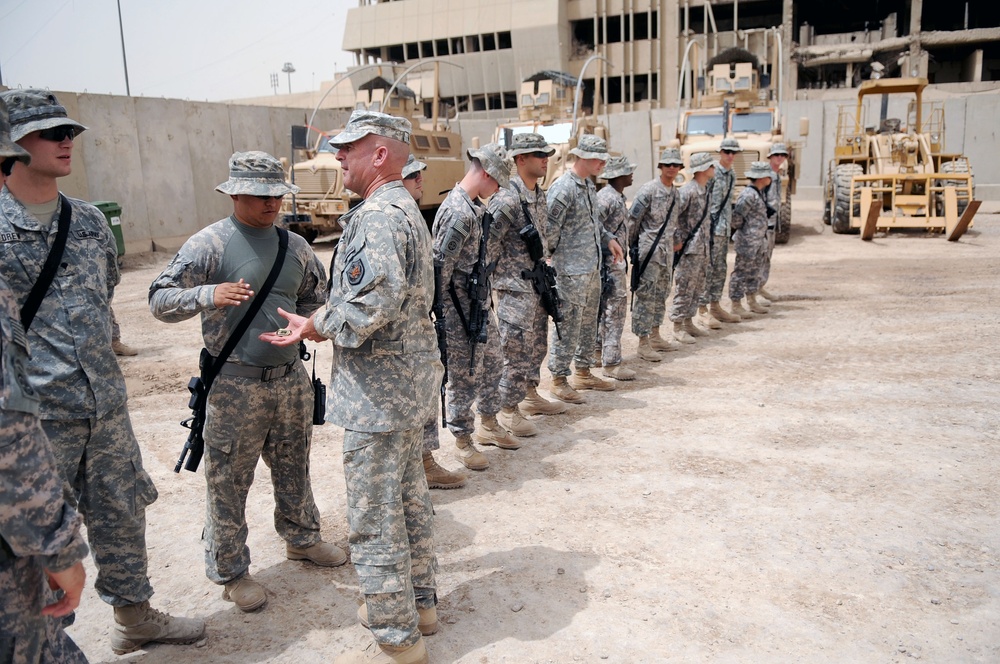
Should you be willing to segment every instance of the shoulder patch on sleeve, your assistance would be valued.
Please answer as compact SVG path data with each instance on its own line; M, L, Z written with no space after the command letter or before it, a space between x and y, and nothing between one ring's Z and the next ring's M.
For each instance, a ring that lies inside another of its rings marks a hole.
M449 257L454 256L460 253L471 231L471 227L468 219L463 216L456 215L451 218L451 223L447 229L445 229L441 245L441 251L443 255Z
M341 277L342 283L346 285L349 290L355 293L359 292L372 282L375 276L367 257L364 246L352 254L349 253Z

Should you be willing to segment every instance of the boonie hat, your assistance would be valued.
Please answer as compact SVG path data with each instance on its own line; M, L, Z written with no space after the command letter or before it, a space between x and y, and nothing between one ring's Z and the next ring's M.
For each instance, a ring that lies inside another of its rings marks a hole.
M632 174L636 168L636 164L629 163L625 156L618 156L610 158L607 162L603 171L599 177L609 181L615 178Z
M742 149L738 141L734 138L730 137L725 139L721 142L719 151L726 150L736 152L741 152Z
M518 155L536 152L543 152L550 156L555 153L555 148L549 145L541 135L536 133L527 132L517 134L513 136L508 153L511 158Z
M69 118L65 107L61 105L53 94L47 91L31 89L16 89L0 93L0 98L7 103L11 133L11 140L18 141L31 132L65 126L75 127L76 135L86 130L85 126Z
M711 155L706 152L700 152L692 155L690 162L689 171L693 174L705 171L715 166L716 164Z
M580 138L578 145L568 152L582 159L596 159L606 161L609 157L608 152L607 143L604 139L592 134L586 134Z
M28 152L16 144L10 137L10 127L6 103L0 98L0 161L5 161L10 158L21 161L27 165L31 158Z
M278 196L299 192L299 187L286 182L281 164L274 156L262 151L235 152L229 160L230 175L228 180L216 187L216 191L231 195Z
M507 158L505 149L497 143L491 143L478 148L470 148L467 152L468 157L478 159L486 172L497 181L501 188L506 188L509 184L510 163Z
M665 148L661 154L657 165L672 165L683 166L683 161L679 149L675 148Z
M768 162L762 161L753 161L750 170L745 172L745 177L752 180L764 178L769 178L773 177L773 172Z
M401 177L405 179L427 168L427 164L416 159L414 155L410 154L406 163L402 169L401 173Z
M351 115L346 127L329 141L331 145L338 146L352 143L370 134L378 135L409 144L412 127L410 122L404 118L373 111L355 110Z
M775 155L783 155L787 156L789 153L787 148L785 144L781 142L777 142L772 145L768 154L768 157Z

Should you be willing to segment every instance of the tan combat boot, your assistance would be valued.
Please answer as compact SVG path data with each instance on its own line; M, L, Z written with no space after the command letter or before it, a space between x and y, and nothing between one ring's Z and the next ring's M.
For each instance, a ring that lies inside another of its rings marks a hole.
M609 365L605 365L603 369L603 373L606 377L615 379L621 381L630 381L634 380L636 376L636 372L628 368L624 367L620 364Z
M720 321L716 319L711 313L707 305L705 306L699 306L698 312L701 323L710 329L721 329L722 325Z
M203 620L174 617L151 608L148 601L140 603L114 608L115 626L111 636L111 648L118 655L132 652L151 642L170 644L191 644L204 636L205 624Z
M673 327L673 335L675 340L683 344L693 344L697 341L686 330L683 322L674 322Z
M511 435L509 431L499 424L495 415L491 416L481 415L481 421L472 436L475 441L483 445L492 445L504 449L515 450L520 448L521 444L518 440Z
M555 376L553 378L551 391L552 395L563 402L579 404L585 403L585 399L569 384L565 376Z
M603 349L601 345L595 345L593 356L593 367L602 367L602 359Z
M659 327L653 327L649 338L651 347L654 351L669 352L676 351L677 347L668 340L661 337Z
M112 349L115 354L119 356L134 356L138 355L138 351L124 343L119 339L112 339Z
M766 291L764 287L760 287L756 294L758 297L758 302L765 306L770 306L774 302L778 301L778 297Z
M742 321L742 317L726 312L721 306L719 302L712 302L709 306L709 311L714 318L725 323L738 323Z
M753 318L752 312L742 306L742 299L733 299L731 302L731 311L733 315L739 315L743 320L748 320Z
M755 294L752 293L747 295L747 303L749 308L753 313L760 314L768 314L768 309L763 306L758 301Z
M422 636L414 645L407 647L396 647L371 643L365 650L341 655L334 660L334 664L428 664L429 660Z
M417 607L418 617L418 628L422 636L429 636L435 634L439 629L439 623L437 618L436 607L432 607L424 609ZM363 602L357 611L357 615L360 622L365 628L369 628L367 605Z
M250 612L260 608L267 602L266 590L255 580L248 573L226 583L222 595L222 599L234 602L239 609L245 612Z
M568 381L575 390L582 390L591 389L599 391L614 391L616 387L613 382L606 381L592 374L589 367L584 368L576 368L574 374Z
M498 413L497 418L502 427L517 437L529 437L537 435L538 429L534 423L526 419L517 406L502 408L500 413Z
M307 560L317 565L327 567L335 567L346 563L347 559L346 551L330 543L321 541L311 546L303 548L299 548L286 544L286 557L290 560Z
M684 330L693 337L702 337L709 336L708 332L696 326L692 318L686 318L683 322Z
M430 451L425 451L422 458L423 466L427 482L428 488L433 489L454 489L464 487L467 477L463 474L449 471L438 464Z
M457 448L455 456L466 467L471 470L481 471L489 468L489 460L475 447L469 434L460 434L456 439L455 443Z
M549 401L539 394L536 387L532 386L527 389L524 400L518 405L521 412L527 415L552 415L562 413L566 411L566 406L559 401Z
M652 348L650 338L649 336L643 336L639 338L638 354L639 358L649 362L659 362L663 359L658 352Z

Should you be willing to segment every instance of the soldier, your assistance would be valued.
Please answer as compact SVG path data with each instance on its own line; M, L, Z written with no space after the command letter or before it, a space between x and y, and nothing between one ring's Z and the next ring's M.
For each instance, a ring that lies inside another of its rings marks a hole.
M769 164L773 173L770 186L767 191L767 199L769 207L776 212L768 218L768 251L762 274L762 281L757 293L756 301L760 305L766 307L778 298L763 289L769 278L771 260L775 246L776 230L779 220L782 198L780 172L788 157L788 150L785 144L779 142L773 144L768 155Z
M435 568L431 503L421 462L423 427L434 414L433 405L443 372L430 315L434 276L431 238L416 204L401 182L401 170L407 159L411 126L407 120L375 112L354 111L345 129L330 141L338 147L346 186L364 197L343 219L345 229L333 262L331 291L327 305L308 318L279 310L289 321L289 336L270 334L261 337L278 345L296 344L300 339L333 340L335 349L330 390L330 421L344 428L344 465L347 487L351 553L365 599L358 616L371 629L376 643L366 651L339 656L333 664L426 664L428 658L422 636L437 632Z
M111 347L110 302L119 279L116 245L103 213L87 203L61 195L56 179L70 174L74 137L86 128L67 117L66 110L51 93L37 90L9 90L0 95L8 104L13 138L33 156L30 165L16 163L0 197L0 238L4 238L3 272L19 305L23 307L59 234L58 226L66 228L63 256L27 334L33 355L27 369L32 388L41 395L40 412L43 427L85 519L90 547L98 570L95 588L102 599L114 607L115 626L111 636L112 649L119 654L134 651L149 642L190 643L203 637L204 621L172 617L150 607L149 600L153 592L147 573L145 508L157 498L156 487L143 467L141 452L130 423L125 382Z
M53 453L38 420L39 395L30 387L25 368L29 362L27 343L16 302L5 280L0 276L0 434L0 594L0 662L87 662L86 658L62 627L73 622L72 612L79 604L86 576L82 561L89 551L80 531L82 518L74 507ZM6 104L0 99L0 161L4 172L17 160L28 165L31 156L11 141ZM62 597L53 597L50 588L63 592Z
M602 290L597 341L602 353L598 356L605 376L623 381L634 380L636 373L632 370L621 366L622 358L620 345L627 308L628 284L626 278L626 262L616 261L607 253L603 257L602 274ZM632 185L636 165L630 163L623 155L609 159L600 177L607 181L607 186L598 191L597 200L599 215L606 231L610 232L621 247L628 246L629 232L629 217L623 190Z
M616 261L623 260L622 248L610 233L605 230L598 217L595 186L592 179L601 173L608 158L607 141L595 135L588 134L581 137L578 145L569 151L577 158L569 169L552 184L548 192L548 222L546 228L547 249L551 257L563 308L560 336L554 332L550 336L548 367L553 377L552 395L567 403L583 403L584 399L576 390L589 389L612 391L616 385L591 374L594 347L597 331L600 294L600 266L602 248L606 246ZM576 365L572 385L567 381L571 362Z
M484 237L486 208L476 200L487 198L509 183L509 165L503 148L494 143L467 152L471 164L464 177L449 193L437 212L433 227L435 261L441 263L441 282L447 290L445 309L449 365L447 391L447 426L456 438L456 457L470 470L486 470L490 461L474 446L473 441L506 449L519 449L520 443L497 420L500 404L499 382L502 371L499 334L495 320L489 313L489 302L474 301L471 290L473 275L478 274L479 288L488 295L489 271L495 263L506 220L502 217L492 220L488 237ZM476 325L482 325L486 343L478 342ZM480 415L480 426L476 428L472 407L474 403Z
M751 180L751 186L744 187L734 207L732 225L735 230L734 239L736 257L734 269L730 279L729 296L732 302L732 312L744 318L751 318L753 313L765 314L769 310L759 305L756 296L762 282L768 247L767 229L768 221L766 194L773 172L767 162L755 161L745 175ZM742 306L742 298L746 295L750 311Z
M674 338L681 343L689 344L696 342L694 337L708 335L694 324L693 317L697 311L697 302L704 289L712 233L708 216L709 183L714 174L714 162L707 152L699 152L691 156L689 169L693 178L680 188L676 228L673 238L675 258L674 296L670 312L670 319L673 323Z
M511 175L509 187L502 188L490 199L488 209L495 218L501 217L504 234L500 239L500 252L492 279L499 330L503 367L499 385L501 410L498 416L500 423L515 436L529 436L537 433L537 426L524 415L557 414L565 411L565 404L549 401L537 393L541 364L547 350L548 318L536 283L527 275L538 267L531 257L531 245L545 257L545 227L547 220L546 195L539 183L547 174L548 160L555 151L540 134L526 132L514 135L508 153L517 172ZM537 272L534 279L543 277Z
M674 186L674 182L683 164L679 149L667 148L661 153L658 164L660 176L644 184L637 193L630 209L629 245L632 264L631 282L634 286L632 318L632 331L639 339L638 357L652 363L661 361L660 351L673 351L677 348L659 334L666 312L666 300L670 293L673 267L672 245L678 210L679 194Z
M326 271L303 237L289 232L287 249L277 280L247 330L219 370L209 392L205 425L206 524L203 533L206 574L211 581L224 586L223 597L247 612L261 608L267 601L266 591L249 573L251 558L247 543L246 500L258 461L262 457L270 469L275 498L274 526L286 544L286 556L293 560L308 560L320 566L338 566L347 561L345 551L320 539L320 516L312 494L309 467L313 406L312 384L295 347L278 348L257 338L262 331L283 327L283 319L275 313L278 306L307 316L320 307L326 298ZM265 152L234 152L229 162L230 178L215 189L233 199L233 215L208 226L189 238L149 289L149 309L158 320L173 324L200 314L205 347L215 360L246 314L247 303L263 285L278 256L279 233L274 224L284 195L299 189L284 182L281 162Z
M423 439L424 443L422 461L429 489L452 489L464 487L467 479L464 474L450 471L440 465L433 457L433 451L440 448L439 434L440 430L436 414L424 425ZM426 163L418 160L411 154L401 172L402 181L404 186L418 204L421 200L423 191L423 184L422 171L428 167Z
M713 180L711 198L709 204L709 219L711 223L712 239L712 253L709 260L705 289L699 300L699 316L702 324L712 329L720 329L722 322L736 323L741 321L741 317L725 311L720 304L727 273L727 259L732 211L732 197L734 190L736 177L732 169L736 154L742 150L737 140L730 137L722 140Z

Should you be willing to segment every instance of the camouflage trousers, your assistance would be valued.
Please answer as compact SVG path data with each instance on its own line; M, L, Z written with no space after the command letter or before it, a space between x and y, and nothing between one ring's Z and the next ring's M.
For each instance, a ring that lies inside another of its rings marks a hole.
M706 254L686 254L682 255L676 267L674 275L674 295L670 310L669 319L674 322L682 322L686 319L694 317L697 312L699 298L704 291L708 258L706 250Z
M733 300L739 300L748 294L756 293L763 284L763 279L768 249L768 240L766 236L749 237L737 232L735 245L736 255L734 268L730 278L729 291L729 297Z
M149 600L153 592L147 573L146 523L145 508L156 500L158 494L152 480L143 467L141 452L133 431L127 408L124 404L104 416L77 420L42 420L42 426L53 447L60 468L72 488L79 512L83 515L87 528L87 535L97 571L94 587L103 601L114 606L124 606Z
M87 662L86 657L63 628L74 623L75 613L61 619L41 616L41 611L44 605L55 601L55 596L48 587L47 578L39 558L35 557L15 558L0 550L0 620L0 663L30 664L55 662L74 664Z
M621 342L627 310L628 283L624 263L616 268L612 268L610 275L614 282L613 292L602 301L604 308L599 319L596 345L602 349L601 356L603 366L621 364Z
M727 257L729 245L729 239L727 235L714 234L712 238L713 242L711 247L710 260L706 270L706 281L705 288L698 302L699 306L704 306L721 300L724 290L727 273Z
M761 280L758 288L766 284L769 278L771 261L776 242L776 233L775 229L769 228L767 231L767 251L766 256L762 270Z
M377 643L395 646L410 646L419 639L417 608L430 608L436 605L436 580L437 561L434 552L433 511L422 463L421 428L403 431L372 433L347 430L344 435L343 462L346 480L350 552L368 611L369 627Z
M571 361L578 369L589 368L593 363L593 354L598 324L598 310L600 298L600 274L598 269L588 274L565 276L557 275L557 287L559 291L564 322L560 324L561 340L553 329L550 335L548 368L553 376L569 376Z
M320 541L320 518L311 487L309 461L312 427L313 396L310 378L302 363L297 361L292 371L280 378L266 383L257 379L222 375L216 378L209 395L205 427L206 522L202 537L205 548L206 575L215 583L222 584L246 574L252 560L246 544L248 533L245 510L247 497L258 459L262 458L270 470L275 502L274 525L279 536L295 548L306 548Z
M430 453L440 448L440 432L439 421L436 415L424 425L422 437L423 441L423 453Z
M663 323L666 312L666 301L670 293L672 275L671 266L650 262L641 276L633 299L631 328L633 333L639 337L649 336L653 327L659 327Z
M542 305L539 296L533 292L503 291L495 291L495 304L497 314L503 367L499 383L500 403L501 407L514 407L524 399L529 386L537 387L540 380L540 367L547 351L548 315Z
M445 315L448 357L448 379L446 387L446 408L448 427L454 435L471 434L475 428L475 418L472 408L474 404L481 415L492 416L500 411L499 381L502 371L502 362L498 327L492 312L487 313L487 343L475 345L475 367L470 375L470 359L472 351L464 325L449 296L446 301L446 311ZM464 289L456 288L465 317L468 313L468 301Z

